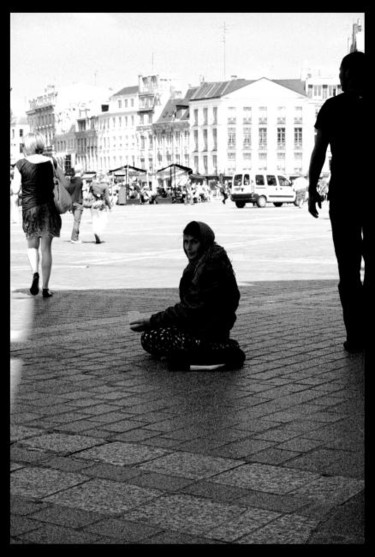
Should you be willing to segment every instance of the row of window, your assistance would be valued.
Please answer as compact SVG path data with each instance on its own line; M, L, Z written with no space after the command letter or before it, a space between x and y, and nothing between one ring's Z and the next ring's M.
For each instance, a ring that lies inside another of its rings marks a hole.
M251 106L245 106L240 108L234 107L228 107L227 112L227 124L236 124L238 118L243 124L251 123L253 118L252 113L253 111ZM216 125L217 123L217 107L212 107L211 118L209 122L209 110L207 106L202 109L201 119L199 109L194 109L193 118L194 126L211 124ZM267 123L268 107L266 106L262 106L257 109L259 123ZM294 106L294 121L302 122L303 106ZM277 120L286 120L287 106L279 106L277 109Z
M258 128L258 149L266 149L267 147L268 128ZM280 126L277 130L277 149L285 149L286 145L286 128ZM237 136L235 128L228 128L227 137L227 147L231 149L235 149L237 145ZM251 128L244 128L242 136L242 149L251 149ZM303 128L295 127L294 130L294 149L302 149L302 132ZM217 150L217 131L214 127L212 131L212 150ZM203 129L203 151L208 151L208 131ZM194 151L199 151L199 139L198 130L194 130Z
M135 99L133 98L129 98L131 99L118 99L118 107L119 109L126 108L130 107L131 108L135 106Z
M309 98L326 99L341 93L341 85L327 85L325 84L321 85L317 85L309 84L307 94Z

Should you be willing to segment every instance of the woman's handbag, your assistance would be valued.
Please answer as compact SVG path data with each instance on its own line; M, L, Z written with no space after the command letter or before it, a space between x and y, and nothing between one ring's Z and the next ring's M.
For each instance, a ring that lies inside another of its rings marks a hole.
M58 213L62 214L72 209L72 201L71 197L64 184L67 182L65 177L62 171L57 167L54 171L54 202Z

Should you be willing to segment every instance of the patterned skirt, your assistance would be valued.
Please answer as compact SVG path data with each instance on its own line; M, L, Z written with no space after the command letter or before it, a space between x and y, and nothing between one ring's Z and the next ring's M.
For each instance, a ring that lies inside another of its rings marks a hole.
M141 336L141 344L145 351L156 357L169 357L178 354L184 354L190 358L199 358L201 357L208 358L212 361L216 360L221 361L226 358L227 353L239 350L239 345L237 341L233 339L229 339L220 341L206 340L195 337L192 335L175 327L166 327L164 328L151 329L143 332Z
M23 230L25 233L27 239L46 237L59 237L62 224L61 216L57 211L53 203L47 203L22 211L22 218Z

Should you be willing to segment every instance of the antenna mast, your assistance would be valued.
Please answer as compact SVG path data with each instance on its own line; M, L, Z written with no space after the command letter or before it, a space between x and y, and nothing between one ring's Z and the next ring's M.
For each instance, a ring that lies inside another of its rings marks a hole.
M226 76L226 33L227 29L226 24L224 21L223 28L223 40L222 38L223 46L223 79L225 82Z

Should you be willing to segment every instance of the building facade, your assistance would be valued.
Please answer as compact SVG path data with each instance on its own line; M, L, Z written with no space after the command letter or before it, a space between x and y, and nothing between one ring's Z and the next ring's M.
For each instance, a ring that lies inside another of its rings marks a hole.
M29 132L29 127L26 116L17 117L16 115L11 115L10 138L10 164L14 165L23 155L24 136Z
M122 89L117 93L111 96L109 100L108 110L102 111L97 115L97 137L98 169L102 172L107 172L112 169L126 164L135 165L137 154L136 129L138 118L138 86L130 86Z
M300 80L271 80L263 78L255 81L243 80L232 80L228 82L208 83L202 84L190 99L190 149L193 171L202 174L219 174L230 175L242 170L265 170L272 169L290 174L299 173L306 173L313 144L314 107L304 91L303 84Z
M172 164L178 164L183 166L190 167L191 163L190 158L190 136L189 113L189 101L196 88L189 88L184 98L170 98L164 107L160 116L156 122L152 125L152 132L155 148L154 155L156 163L156 170Z
M56 111L55 111L58 93L53 85L46 87L44 94L29 101L29 109L26 114L29 126L31 132L37 132L42 134L45 140L46 150L52 153L54 149L54 140L56 132Z

